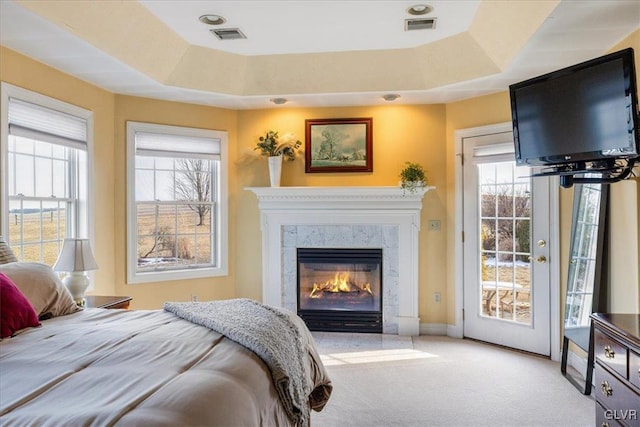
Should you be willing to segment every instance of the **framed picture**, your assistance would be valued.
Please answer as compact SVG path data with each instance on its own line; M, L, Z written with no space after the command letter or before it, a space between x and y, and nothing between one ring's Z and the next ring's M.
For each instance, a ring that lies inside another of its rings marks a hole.
M372 118L348 118L344 119L306 119L305 144L305 169L306 173L349 172L372 172L373 168L372 135Z

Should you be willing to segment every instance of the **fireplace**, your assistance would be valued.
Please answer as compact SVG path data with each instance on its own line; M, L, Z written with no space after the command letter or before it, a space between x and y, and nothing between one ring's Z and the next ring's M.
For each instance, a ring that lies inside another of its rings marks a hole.
M262 236L262 301L266 304L285 308L296 313L298 309L297 248L382 248L382 280L383 284L382 317L383 333L410 336L419 336L420 322L418 315L419 288L418 279L420 222L423 196L434 187L422 187L414 193L405 191L398 186L390 187L246 187L256 195L260 212L260 224Z
M297 276L298 314L305 322L310 330L324 331L363 332L382 333L382 249L368 248L297 248Z

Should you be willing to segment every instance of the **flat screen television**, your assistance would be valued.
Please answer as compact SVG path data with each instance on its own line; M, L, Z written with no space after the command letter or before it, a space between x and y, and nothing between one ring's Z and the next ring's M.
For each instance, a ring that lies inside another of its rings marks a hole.
M633 49L629 48L524 81L510 86L510 94L516 161L517 165L539 166L546 167L549 174L605 169L620 159L636 159L640 153L640 135L637 91Z

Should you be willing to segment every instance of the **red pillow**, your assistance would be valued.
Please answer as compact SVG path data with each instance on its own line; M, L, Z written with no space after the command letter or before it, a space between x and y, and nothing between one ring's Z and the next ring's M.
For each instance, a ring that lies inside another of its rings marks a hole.
M29 327L41 326L37 314L31 304L9 277L0 272L0 338L4 338L12 336L17 331Z

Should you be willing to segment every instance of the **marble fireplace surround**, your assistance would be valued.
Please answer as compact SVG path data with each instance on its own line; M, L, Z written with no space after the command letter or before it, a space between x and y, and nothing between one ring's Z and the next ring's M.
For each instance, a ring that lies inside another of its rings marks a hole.
M311 248L383 248L383 333L415 336L419 334L418 299L418 236L420 228L420 213L424 194L434 187L423 187L413 194L398 187L247 187L257 195L261 216L262 246L262 271L263 303L286 308L295 312L297 308L297 270L296 249L300 247Z

